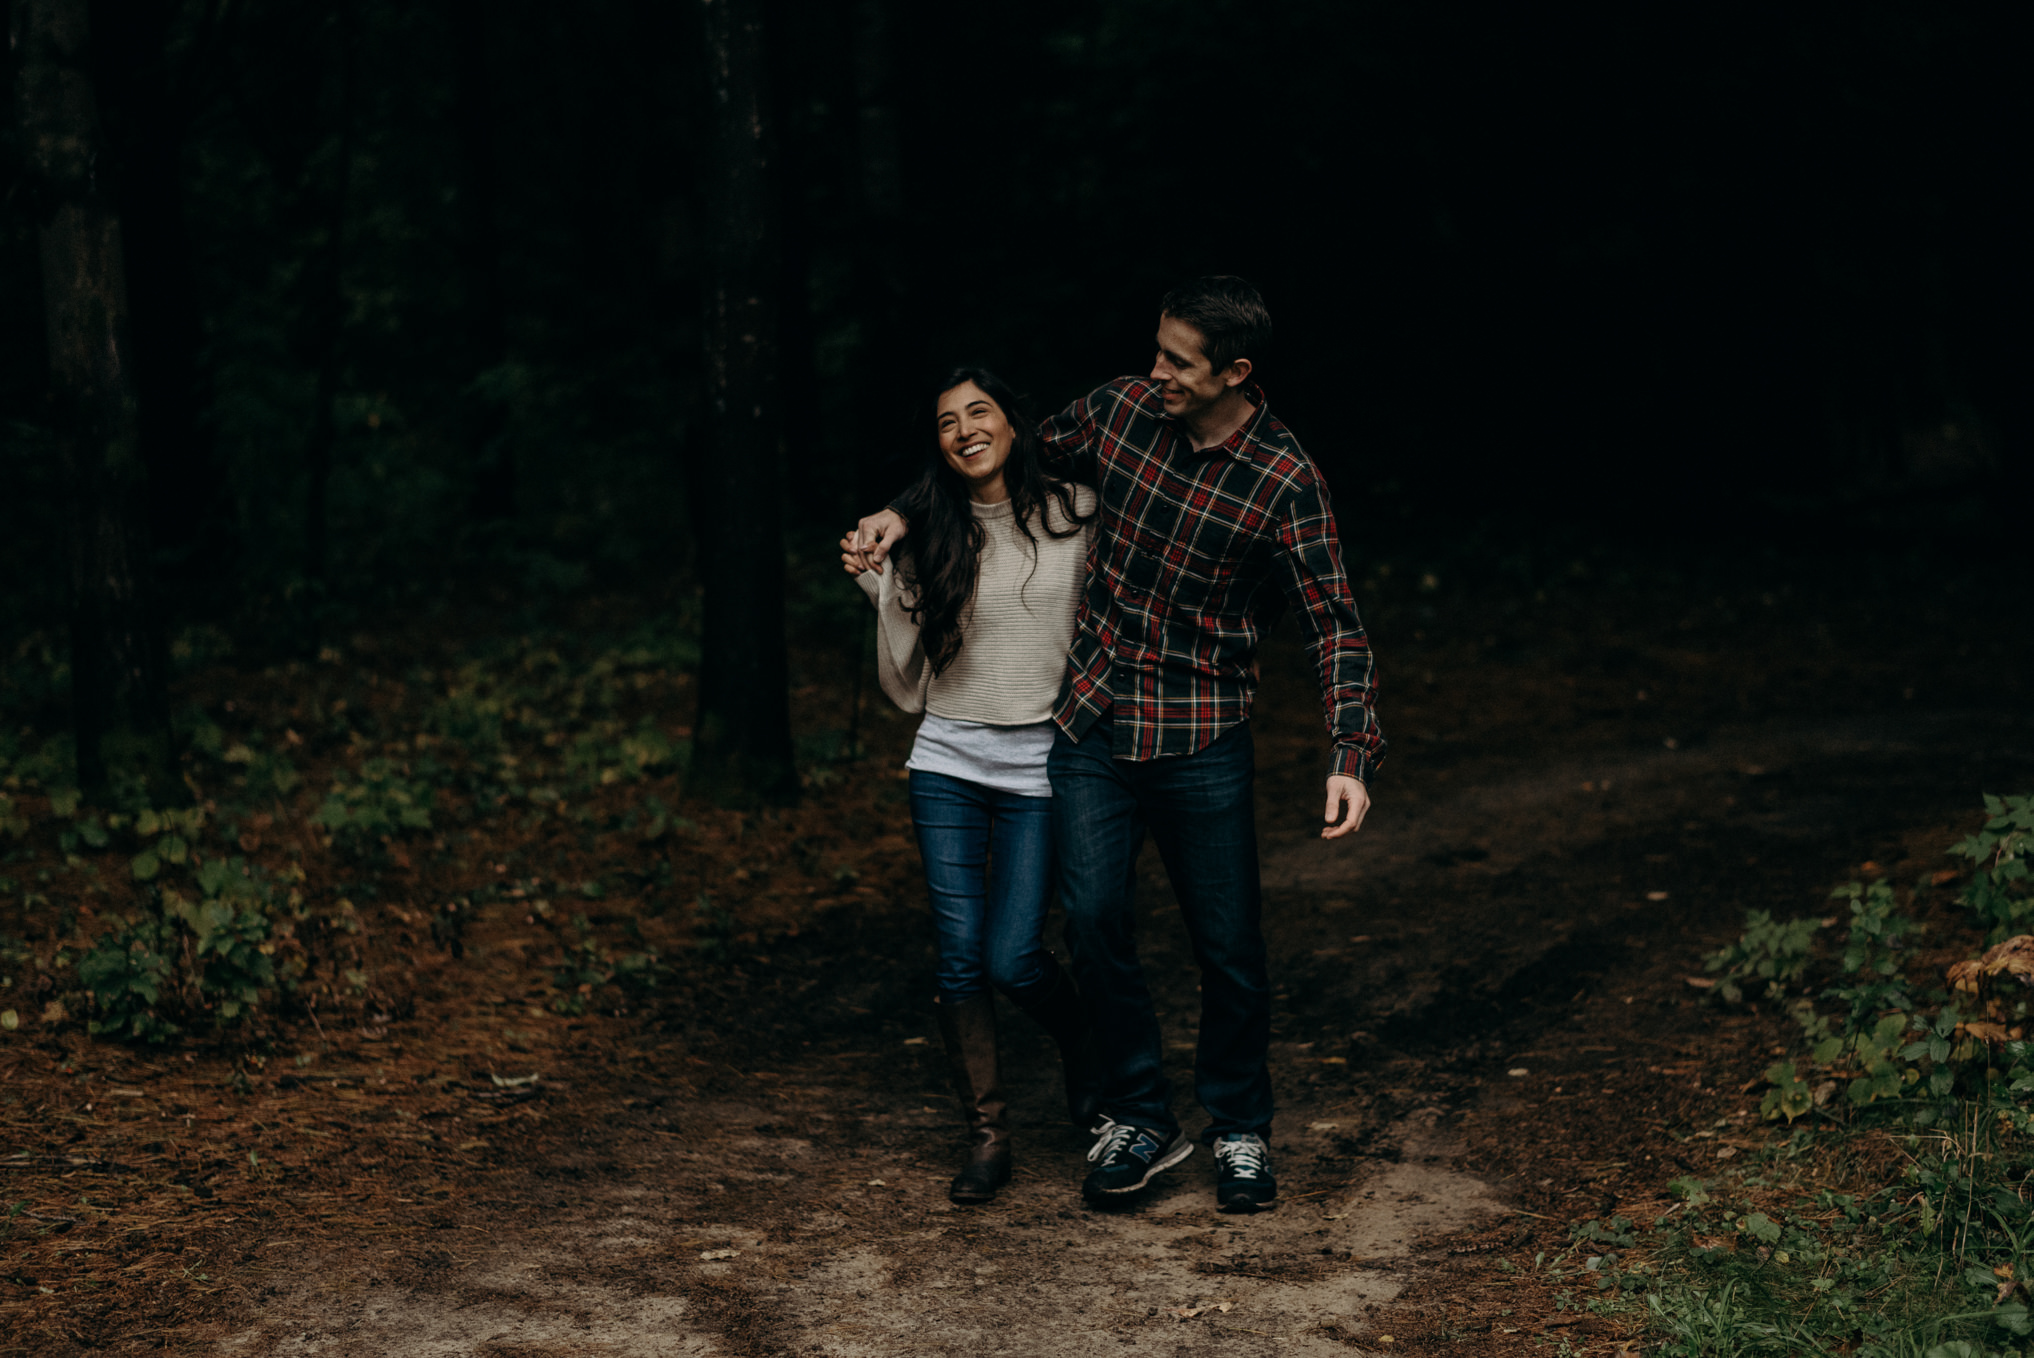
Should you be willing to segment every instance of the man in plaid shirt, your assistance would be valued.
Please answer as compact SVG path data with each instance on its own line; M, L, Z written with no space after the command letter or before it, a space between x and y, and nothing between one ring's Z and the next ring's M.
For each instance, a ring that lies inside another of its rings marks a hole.
M1055 720L1059 728L1049 762L1059 883L1077 974L1108 1077L1085 1196L1099 1204L1135 1192L1193 1151L1170 1107L1161 1034L1135 948L1135 861L1147 829L1160 848L1203 972L1195 1093L1212 1119L1202 1138L1215 1148L1218 1201L1225 1211L1257 1211L1277 1200L1267 1143L1274 1109L1268 1069L1270 991L1262 936L1249 712L1256 685L1254 662L1261 631L1288 606L1296 613L1319 677L1332 741L1323 839L1356 831L1369 805L1366 784L1386 748L1374 715L1373 658L1345 576L1326 486L1292 434L1272 415L1251 371L1270 341L1270 317L1256 289L1243 279L1217 275L1181 285L1163 299L1152 374L1109 382L1040 426L1052 468L1097 485L1102 515ZM893 508L863 521L849 545L877 565L909 527Z

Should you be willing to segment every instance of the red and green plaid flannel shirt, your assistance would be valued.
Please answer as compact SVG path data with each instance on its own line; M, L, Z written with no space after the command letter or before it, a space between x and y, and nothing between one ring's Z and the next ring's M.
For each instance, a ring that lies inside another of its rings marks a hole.
M1245 389L1257 408L1252 418L1220 447L1199 452L1166 414L1156 383L1121 377L1041 424L1047 463L1056 471L1095 481L1102 515L1055 720L1077 740L1105 710L1113 709L1113 755L1140 760L1195 753L1248 717L1256 685L1251 670L1261 631L1289 604L1297 613L1318 672L1333 749L1329 772L1367 780L1386 750L1374 711L1375 664L1344 570L1327 488L1295 438L1271 413L1255 383Z

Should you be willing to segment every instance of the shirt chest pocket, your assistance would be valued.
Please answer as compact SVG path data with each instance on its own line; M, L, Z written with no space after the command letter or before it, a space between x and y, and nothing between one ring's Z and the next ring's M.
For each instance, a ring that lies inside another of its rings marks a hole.
M1223 512L1223 485L1237 470L1225 464L1203 469L1196 480L1164 472L1156 483L1136 484L1126 477L1110 487L1115 502L1130 511L1115 516L1110 528L1118 541L1115 556L1119 583L1128 600L1186 612L1199 612L1219 603L1229 584L1262 546L1246 524Z
M1207 562L1175 545L1142 546L1125 542L1117 555L1119 591L1126 602L1159 614L1175 613L1190 614L1205 612L1230 574L1217 562Z

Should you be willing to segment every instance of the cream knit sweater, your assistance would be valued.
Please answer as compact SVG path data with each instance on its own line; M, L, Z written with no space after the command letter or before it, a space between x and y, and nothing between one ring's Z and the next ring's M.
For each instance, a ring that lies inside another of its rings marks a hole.
M971 505L985 532L974 599L962 625L963 645L953 664L934 678L909 611L907 574L893 564L880 574L865 572L856 579L879 609L878 674L884 691L904 712L927 712L947 719L1000 726L1028 725L1049 720L1059 692L1095 526L1093 517L1080 532L1054 540L1034 522L1035 545L1018 531L1010 503ZM1076 511L1092 516L1096 498L1087 487L1075 486ZM1047 495L1044 513L1057 529L1069 527L1055 498Z

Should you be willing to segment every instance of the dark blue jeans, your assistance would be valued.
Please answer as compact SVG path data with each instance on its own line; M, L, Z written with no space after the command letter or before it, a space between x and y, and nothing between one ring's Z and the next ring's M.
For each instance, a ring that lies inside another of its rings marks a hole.
M990 985L1015 998L1045 981L1053 964L1041 938L1052 872L1051 799L1004 792L943 774L913 770L909 779L910 802L933 909L938 950L936 990L942 1002L956 1003L974 996Z
M1195 755L1138 762L1112 758L1110 721L1105 716L1077 744L1061 732L1049 756L1059 884L1076 974L1106 1069L1104 1108L1115 1120L1172 1135L1178 1128L1164 1071L1161 1032L1137 954L1135 926L1136 859L1147 831L1159 848L1200 965L1202 1010L1195 1068L1196 1096L1213 1120L1204 1137L1239 1131L1268 1136L1274 1108L1268 1066L1270 991L1261 926L1261 900L1254 820L1254 753L1248 723L1239 725Z

